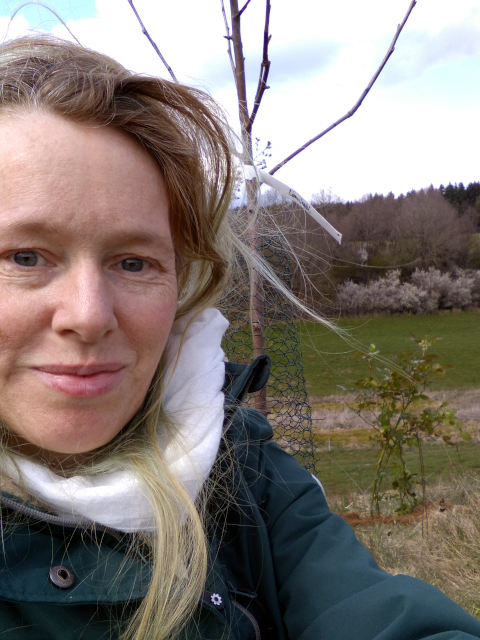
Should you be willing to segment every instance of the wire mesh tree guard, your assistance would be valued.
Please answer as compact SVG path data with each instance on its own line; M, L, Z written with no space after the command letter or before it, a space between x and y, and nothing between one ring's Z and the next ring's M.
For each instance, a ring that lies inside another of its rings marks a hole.
M268 282L263 281L260 304L263 308L263 329L265 341L265 352L272 358L272 369L266 388L266 397L261 410L268 418L274 430L274 437L278 444L297 458L304 467L313 472L315 467L311 412L304 375L302 355L294 305L280 292ZM220 303L220 309L231 323L224 339L223 347L227 358L232 362L249 363L252 359L252 330L250 322L251 293L245 263L240 260L237 274L233 278L233 285ZM267 238L260 243L261 254L284 284L290 289L292 284L292 271L289 257L279 238ZM260 406L252 393L246 401L247 406Z

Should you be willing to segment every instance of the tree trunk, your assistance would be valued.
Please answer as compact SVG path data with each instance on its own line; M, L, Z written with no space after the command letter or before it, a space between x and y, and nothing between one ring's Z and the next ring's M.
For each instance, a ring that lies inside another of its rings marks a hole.
M252 330L252 354L254 358L265 353L264 320L264 295L262 279L260 275L253 266L251 270L250 297L251 322ZM250 227L250 244L253 252L261 253L260 238L255 221L259 188L257 181L249 179L246 183L246 193ZM267 414L266 405L266 387L264 386L261 390L255 393L255 408L265 415Z
M232 38L235 61L235 79L237 92L242 142L245 162L251 163L253 155L251 136L251 123L248 112L244 58L240 24L241 12L238 6L238 0L230 0L232 27ZM252 331L252 354L254 358L265 353L264 324L264 296L261 276L252 266L251 273L251 293L250 298L251 304L250 308ZM256 214L258 206L259 186L256 180L247 180L246 185L246 197L249 216L250 238L251 251L257 252L261 251L258 229L256 225ZM266 387L255 393L255 408L266 415Z

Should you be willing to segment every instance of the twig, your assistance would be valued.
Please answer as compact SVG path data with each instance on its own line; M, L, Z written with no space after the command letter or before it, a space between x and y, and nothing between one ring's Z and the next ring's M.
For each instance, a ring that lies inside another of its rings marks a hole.
M252 0L247 0L247 1L240 11L238 13L238 18L240 18L240 17L245 10L248 6L251 1Z
M236 83L235 66L232 53L231 44L232 38L230 32L228 21L226 14L223 0L220 0L222 12L224 20L226 31L227 36L224 36L228 43L228 47L227 52L229 57L233 75Z
M34 1L30 1L22 4L16 9L10 18L7 29L7 34L6 32L5 39L6 39L10 25L14 18L20 10L26 6L30 5L34 5L42 7L46 9L55 16L68 32L77 43L82 46L80 42L68 27L66 23L53 9L46 5L41 2Z
M243 53L243 45L241 33L241 13L238 9L238 0L230 0L230 7L232 34L233 50L235 58L235 78L239 111L239 117L241 128L243 148L245 157L252 157L252 148L250 132L248 128L249 118L247 99L245 68L245 59Z
M312 144L332 130L344 121L352 116L358 109L382 71L391 55L393 54L397 40L413 9L416 4L416 0L412 0L408 10L401 24L398 25L397 30L388 50L381 64L368 85L353 108L343 116L319 134L304 144L274 167L269 173L272 175L281 168L288 162Z
M350 265L359 266L363 268L374 269L381 269L385 270L394 269L402 269L411 266L420 262L421 258L419 257L409 262L395 265L384 266L380 266L365 264L361 264L357 262L351 261L346 260L342 258L338 258L333 256L332 259L336 261L335 268L342 268L342 265L338 264L341 262Z
M260 69L260 74L252 112L249 119L248 128L250 133L264 93L267 88L268 90L267 82L270 66L270 62L268 58L268 48L271 37L269 34L269 22L271 6L270 0L266 0L266 10L264 34L263 57Z
M154 40L152 39L144 25L133 3L133 0L127 0L131 7L141 27L143 33L147 38L157 54L166 68L172 79L177 83L177 79L173 71L166 61Z

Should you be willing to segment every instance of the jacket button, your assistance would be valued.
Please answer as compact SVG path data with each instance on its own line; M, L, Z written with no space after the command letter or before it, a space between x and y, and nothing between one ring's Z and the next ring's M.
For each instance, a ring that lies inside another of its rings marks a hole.
M51 568L49 572L49 579L53 585L59 588L64 589L71 587L73 584L75 579L72 570L62 565L58 565Z
M225 608L225 604L223 599L221 595L217 593L208 591L203 591L202 598L210 604L214 606L217 610L221 611Z

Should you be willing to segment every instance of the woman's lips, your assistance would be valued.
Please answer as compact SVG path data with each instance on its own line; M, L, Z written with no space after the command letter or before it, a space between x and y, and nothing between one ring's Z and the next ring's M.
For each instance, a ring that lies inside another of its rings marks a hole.
M76 397L101 395L111 390L119 383L125 372L126 368L122 365L112 365L107 365L72 366L64 367L55 365L33 368L34 372L46 386L70 396Z

